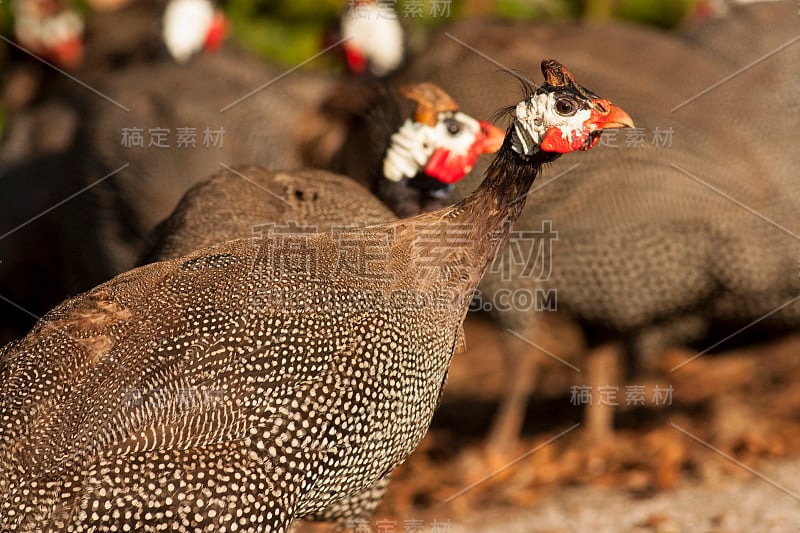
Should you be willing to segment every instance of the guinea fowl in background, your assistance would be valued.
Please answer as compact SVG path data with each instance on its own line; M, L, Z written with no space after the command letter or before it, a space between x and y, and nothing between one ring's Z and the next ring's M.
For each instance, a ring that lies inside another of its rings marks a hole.
M376 79L384 78L398 69L405 59L405 32L392 5L374 0L355 0L348 3L348 7L341 16L339 38L343 41L342 46L349 71L355 75L371 76Z
M201 51L217 51L225 37L228 23L224 13L215 7L211 0L172 0L168 4L164 14L163 23L163 37L165 45L171 56L180 63L184 63Z
M317 170L303 170L270 172L258 167L247 166L221 171L213 177L192 187L183 198L169 218L159 224L150 236L141 263L176 258L212 244L252 236L253 232L268 225L278 226L272 230L319 232L385 222L394 218L381 201L351 178ZM433 123L414 128L415 121L405 122L397 137L393 136L386 151L385 166L392 176L402 177L404 171L413 177L430 165L443 172L455 183L472 170L474 159L448 155L454 139L462 144L469 143L469 154L495 153L502 144L504 132L490 124L453 111L455 104L443 90L431 83L418 83L401 87L399 92L417 103L414 117L424 116ZM404 207L410 209L408 216L430 210L430 201L409 183L401 183L400 190L412 190L404 196ZM453 123L465 126L457 133L450 133ZM411 128L415 134L405 133Z
M586 150L597 144L602 129L633 125L627 113L580 86L560 64L550 59L541 63L546 82L516 106L513 124L483 183L472 195L453 207L409 219L361 228L344 237L340 232L229 241L174 260L150 264L124 274L55 308L23 339L6 345L0 363L0 515L8 532L76 527L191 530L212 525L245 531L285 531L295 519L315 515L345 500L373 503L354 497L384 478L416 448L429 426L472 294L521 211L539 168L562 154L544 150L549 144L563 151Z
M498 66L481 55L510 67L523 64L528 54L559 55L585 73L587 83L625 102L640 127L624 135L606 137L607 147L594 151L556 179L542 183L520 218L513 241L480 283L480 295L499 326L506 331L506 350L513 361L506 395L491 433L489 448L502 456L510 455L517 441L530 390L534 387L547 352L567 358L557 347L533 355L530 344L543 345L543 332L552 318L580 324L589 350L585 363L573 363L606 372L575 373L571 383L596 387L617 384L617 377L609 374L610 362L623 350L639 365L649 368L665 346L684 346L710 337L707 346L792 300L800 291L795 268L800 252L797 240L738 206L736 201L785 227L796 228L797 212L784 184L773 176L775 164L797 161L796 149L766 157L762 141L752 134L773 121L792 120L786 106L767 109L749 98L780 98L781 91L765 95L724 84L695 103L671 110L731 74L731 68L675 35L621 23L591 24L552 22L531 24L481 21L457 23L433 38L426 53L410 62L398 82L406 76L428 79L447 88L465 111L480 117L508 94L509 88L495 81ZM593 403L584 429L598 442L610 436L611 409ZM783 307L759 323L758 327L782 327L800 322L800 304ZM520 250L537 250L547 237L547 223L552 230L552 255L540 257L534 269L520 258ZM479 161L474 172L455 186L454 199L466 198L484 164ZM532 297L527 307L500 306L499 295L525 293ZM603 43L602 52L586 54L597 43ZM796 70L785 69L782 74L788 80ZM730 89L736 100L723 96Z
M413 117L407 119L392 133L389 129L396 121L395 116L399 108L392 99L380 109L375 106L385 94L385 80L380 79L399 67L403 55L402 39L383 29L383 24L394 24L396 32L403 32L395 12L390 7L372 2L359 3L342 17L343 35L352 39L342 45L347 49L348 64L354 74L364 74L364 69L354 68L351 56L371 58L376 54L392 52L395 62L378 61L386 67L368 69L369 75L350 79L340 83L305 122L299 138L305 164L336 170L345 168L356 180L369 185L384 202L401 218L441 208L448 204L454 184L472 169L480 155L494 152L497 148L475 139L488 139L490 145L497 134L487 122L479 121L460 111L457 103L443 90L434 84L406 86L399 93L418 104ZM363 128L370 133L376 128L385 129L391 136L391 147L386 155L381 150L386 144L382 135L358 135ZM387 41L370 39L375 34L388 34ZM355 64L371 65L379 59L369 59ZM347 152L344 146L357 147Z
M94 251L85 239L87 233L97 239L98 221L128 216L123 205L111 215L101 210L107 207L100 200L81 197L80 190L92 186L104 175L80 175L87 159L94 164L98 161L87 134L94 131L102 140L96 147L121 142L122 128L144 127L125 111L87 88L35 61L23 58L10 64L3 99L9 119L0 148L0 295L0 342L26 333L39 316L64 299L109 278L121 270L107 271L105 257L100 257L98 266L92 263ZM124 93L128 96L146 93L148 89L174 80L175 75L159 80L146 74L151 66L159 73L178 70L169 57L159 29L166 2L155 0L139 0L118 9L93 12L86 22L85 40L87 44L82 63L73 75L92 88L104 87L111 79L127 85ZM91 121L103 122L103 117L118 112L118 130L101 132L92 129ZM236 97L263 82L255 79L250 86L241 73ZM118 149L112 170L124 164L132 150ZM201 37L206 31L201 27L192 27ZM222 68L215 71L223 74L236 68ZM214 70L205 68L206 77L213 77ZM229 60L236 58L236 54L227 54ZM162 85L156 91L170 90Z
M455 101L444 91L433 83L405 85L398 91L405 97L416 102L417 106L412 118L407 119L391 137L389 147L384 155L381 174L373 178L373 188L378 196L401 218L439 209L450 203L449 199L455 184L471 171L480 155L493 153L498 150L502 141L502 132L487 122L478 120L460 111Z
M800 15L797 3L789 0L745 2L740 1L714 2L722 12L717 17L696 22L683 29L683 34L693 46L719 60L726 68L728 75L736 75L712 92L697 99L697 106L705 105L707 99L722 99L730 106L741 106L750 132L750 142L763 156L770 179L780 183L787 201L795 201L800 209L800 184L797 176L800 160L793 139L800 110L800 83L796 74L800 71ZM800 225L794 224L794 220L776 220L796 232L800 232ZM769 87L768 91L750 91L752 84Z
M347 74L334 85L324 99L304 116L296 132L296 141L305 166L343 172L346 167L351 177L356 177L361 183L371 186L380 174L379 162L383 157L382 151L388 138L395 130L401 116L396 106L376 108L376 103L395 95L386 84L387 78L401 67L406 57L405 30L392 4L373 0L359 0L349 3L339 18L337 28L325 34L323 45L341 56L342 65ZM364 138L361 152L353 155L352 160L344 162L343 157L350 155L343 152L343 147L353 144L353 134L365 127L374 127L378 124L384 134L376 139ZM362 165L358 172L352 173L354 163ZM374 113L377 108L381 114Z
M84 49L83 39L84 25L83 19L74 9L69 0L13 0L14 21L14 33L19 45L34 54L63 68L76 69L83 59Z
M301 166L295 150L292 130L306 111L322 99L333 80L327 74L301 71L279 79L283 70L227 45L214 54L201 55L183 66L165 61L129 68L97 83L97 90L128 108L129 112L98 98L84 98L84 121L77 143L90 149L82 154L81 178L85 187L107 177L71 203L68 218L76 253L73 258L77 263L69 270L75 273L74 289L83 290L133 266L142 248L145 236L170 213L185 192L202 177L231 162L242 161L274 168L289 168Z

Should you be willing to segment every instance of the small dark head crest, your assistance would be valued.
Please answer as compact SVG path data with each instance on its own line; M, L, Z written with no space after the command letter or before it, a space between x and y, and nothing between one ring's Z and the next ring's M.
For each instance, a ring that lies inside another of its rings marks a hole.
M551 59L544 59L541 64L541 69L545 79L545 86L557 89L570 89L582 96L590 100L598 98L598 96L578 83L570 72L558 61Z
M566 88L577 83L572 75L562 64L555 60L551 59L544 59L541 64L541 69L547 84L555 88Z

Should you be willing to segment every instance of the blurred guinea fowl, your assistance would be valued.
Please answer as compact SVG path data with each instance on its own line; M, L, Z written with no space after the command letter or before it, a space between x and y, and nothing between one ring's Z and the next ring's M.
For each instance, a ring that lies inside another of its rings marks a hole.
M215 7L211 0L172 0L167 5L163 19L163 39L166 47L172 57L177 61L183 63L187 61L198 53L207 50L214 51L218 49L225 37L227 26L227 20L223 12Z
M84 290L133 266L149 231L170 213L184 193L203 176L207 176L224 164L241 161L277 168L300 167L300 159L295 155L293 130L305 111L323 98L334 79L326 73L303 71L281 78L286 69L265 62L227 44L216 53L198 56L184 64L162 61L132 66L96 82L96 89L118 105L90 94L81 99L83 121L75 146L86 147L79 156L82 185L90 188L65 209L65 226L73 233L68 240L76 248L69 271L74 273L73 289Z
M212 244L250 236L260 227L270 224L281 226L287 232L293 224L296 231L318 232L384 222L393 219L392 213L368 190L350 178L318 170L304 170L271 172L258 167L248 166L222 171L213 177L192 187L182 199L172 214L153 231L143 254L143 263L176 258ZM470 172L479 154L497 152L505 133L487 122L477 120L458 111L458 106L441 88L429 83L418 83L401 87L399 93L417 104L414 114L391 139L385 155L385 174L394 178L395 197L402 197L404 207L410 215L432 210L432 200L427 194L431 189L430 182L443 185L435 176L445 175L453 184ZM413 187L417 180L426 183L420 188Z
M374 0L355 0L348 3L348 7L341 16L339 36L343 41L342 46L349 71L357 75L368 75L376 78L384 78L399 68L405 58L405 32L392 5Z
M13 4L15 37L19 44L29 52L68 70L78 70L81 78L92 75L83 64L86 55L89 60L89 69L98 69L98 60L113 58L112 53L141 56L143 49L166 49L176 61L184 62L199 52L217 49L225 37L227 22L222 12L216 8L211 0L144 0L134 3L125 0L89 2L99 11L92 14L87 23L68 0L14 0ZM161 17L161 44L154 36ZM84 34L90 46L87 51L84 41Z
M577 84L561 64L548 59L541 64L546 82L514 107L514 120L482 186L458 205L409 219L361 228L348 235L336 232L290 237L277 235L225 242L178 259L150 264L126 273L53 309L26 338L7 344L0 359L0 517L5 531L118 529L192 531L201 528L286 531L293 521L351 502L356 506L375 505L368 497L358 497L392 472L419 444L430 423L472 294L522 209L527 193L542 166L565 152L595 147L603 129L633 126L627 113Z
M751 143L758 148L768 168L769 178L780 182L786 200L795 202L800 208L800 184L797 179L797 170L800 160L793 139L800 107L800 85L797 75L800 70L800 25L798 20L800 7L790 0L745 2L730 0L726 2L715 2L722 11L717 17L696 22L683 29L683 35L701 51L717 59L726 67L728 75L737 74L716 90L698 100L698 105L703 105L708 98L724 99L731 106L746 106L746 114ZM777 221L796 231L800 230L793 220L782 219ZM753 91L748 88L755 83L769 87L769 91Z
M800 252L796 238L753 215L753 211L797 232L797 212L774 165L798 166L797 151L790 148L793 126L770 152L756 133L793 118L791 101L778 105L784 91L755 92L731 83L673 110L732 73L731 67L675 35L623 23L585 24L563 22L527 23L477 21L454 23L432 38L427 53L411 60L395 82L425 78L446 87L465 112L481 116L508 96L509 87L495 81L498 65L519 66L530 51L547 56L557 51L568 63L578 66L593 86L625 102L640 127L621 135L607 135L605 144L555 179L540 184L521 216L511 243L479 285L483 305L508 333L506 351L513 360L507 392L491 433L490 448L503 454L511 453L524 417L529 392L541 375L530 345L544 345L543 334L552 318L581 325L590 354L580 367L605 369L621 348L638 364L649 367L663 348L710 339L705 346L764 316L756 328L782 327L800 322L800 304L782 307L800 292L795 266ZM587 421L589 433L600 439L610 434L609 409L593 406ZM575 373L574 385L606 386L618 383L615 376L594 376ZM463 199L473 189L483 164L479 161L473 174L455 186L454 199ZM500 295L526 296L522 306L500 306ZM773 74L791 83L796 69L783 68ZM355 154L364 143L359 137L345 148ZM548 237L553 253L535 256ZM776 41L766 29L749 38ZM355 133L377 139L381 129ZM356 163L342 172L357 175L361 167ZM602 43L603 53L586 53L597 43ZM782 62L798 57L787 49ZM798 20L783 11L789 26ZM569 359L555 347L547 352ZM751 27L741 23L742 35Z
M12 5L14 16L14 34L19 44L32 53L63 68L70 69L77 68L83 59L84 49L83 37L84 22L69 0L14 0Z
M122 270L107 270L108 259L101 255L96 262L86 254L96 254L98 249L85 239L85 230L94 239L106 220L117 229L121 224L114 217L126 218L127 212L123 207L109 214L103 193L97 192L103 199L81 197L80 190L95 185L102 176L81 174L104 167L92 150L90 134L97 132L99 149L120 141L122 124L117 131L96 131L89 123L103 124L106 114L120 113L116 119L126 127L140 127L128 113L88 88L28 58L12 63L2 101L9 111L9 122L0 146L0 327L0 341L28 332L37 317L68 296L87 289ZM159 74L180 69L170 60L159 29L165 6L174 4L155 0L139 0L118 9L93 12L86 22L85 40L88 44L75 76L90 87L99 88L114 80L126 85L126 95L146 93L149 87L175 80L175 73L159 81L147 76L148 69L154 67ZM115 168L125 163L124 156L136 150L119 150L113 163ZM232 92L236 97L252 88L240 75L240 85ZM208 34L208 28L193 25L191 29L201 39ZM22 0L18 4L28 11L39 2ZM205 67L205 76L214 78L215 69ZM179 22L163 26L182 32ZM238 56L230 51L225 57L234 61ZM219 76L235 69L216 69Z

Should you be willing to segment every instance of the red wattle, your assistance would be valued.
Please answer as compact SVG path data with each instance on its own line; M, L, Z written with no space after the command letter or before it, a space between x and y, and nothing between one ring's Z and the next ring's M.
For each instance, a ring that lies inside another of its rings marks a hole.
M465 176L473 167L477 154L473 154L473 149L466 155L454 155L444 148L437 148L429 159L424 170L426 174L446 184L452 184L457 182Z
M68 70L76 69L81 63L84 56L84 46L81 38L73 38L61 42L54 46L50 54L55 62Z
M365 72L367 68L367 61L365 56L361 52L361 51L354 47L345 45L344 48L346 59L348 66L353 73L360 74Z
M570 138L564 138L561 130L555 127L551 127L546 131L540 146L543 151L558 153L568 153L577 150L582 150L589 133L583 133L579 134L576 130Z
M204 45L204 49L208 51L214 51L218 49L224 40L227 33L227 21L222 13L218 13L214 18L205 38Z

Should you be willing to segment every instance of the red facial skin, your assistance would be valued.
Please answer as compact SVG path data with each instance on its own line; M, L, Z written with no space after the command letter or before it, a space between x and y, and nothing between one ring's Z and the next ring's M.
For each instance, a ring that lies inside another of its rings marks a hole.
M599 130L612 128L633 127L633 121L625 111L604 99L598 99L593 102L595 104L590 111L590 116L583 124L582 130L574 130L565 138L561 130L555 127L550 128L546 131L540 146L543 151L558 153L566 153L578 150L585 151L595 146L599 140L599 135L590 135Z
M41 55L47 59L51 59L56 64L68 70L74 70L81 64L84 56L84 46L81 37L74 38L65 40L58 43L50 49L41 51Z
M344 46L345 55L348 66L351 72L355 74L361 74L365 72L367 68L367 60L365 56L358 48L345 44Z
M429 159L424 170L426 174L448 185L458 182L471 171L479 155L486 153L494 153L502 144L504 134L502 130L484 121L480 121L481 131L476 137L467 154L455 155L443 147L435 150Z
M209 29L204 42L204 50L211 51L217 51L226 37L228 22L224 15L219 11L215 16Z

